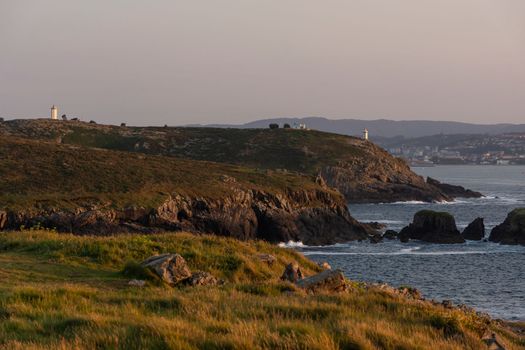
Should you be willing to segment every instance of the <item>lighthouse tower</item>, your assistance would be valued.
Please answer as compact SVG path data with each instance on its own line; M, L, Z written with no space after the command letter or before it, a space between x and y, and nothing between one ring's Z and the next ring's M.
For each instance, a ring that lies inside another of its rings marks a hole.
M368 140L369 134L368 129L365 128L363 131L363 138L364 140Z
M51 109L51 112L50 116L52 120L58 120L58 109L54 104Z

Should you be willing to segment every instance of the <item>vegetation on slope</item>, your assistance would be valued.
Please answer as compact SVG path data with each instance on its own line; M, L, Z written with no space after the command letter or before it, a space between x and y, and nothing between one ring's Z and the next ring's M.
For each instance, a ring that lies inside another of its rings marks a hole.
M297 261L308 275L318 271L316 265L295 252L260 242L247 243L225 238L179 234L146 236L82 237L37 231L0 234L0 257L2 282L0 286L0 348L15 349L131 349L135 348L150 349L225 349L276 349L485 349L480 337L487 327L482 318L456 309L448 309L425 302L409 300L383 291L362 288L356 283L350 293L308 295L290 284L279 281L280 273L287 262ZM175 288L149 283L143 288L129 286L121 270L128 260L138 261L153 254L175 251L184 256L192 270L209 271L226 281L225 285L212 287L183 287ZM487 326L502 336L511 350L525 347L525 341L495 321ZM256 258L261 253L273 254L278 260L271 267Z
M330 186L337 188L348 200L354 202L412 200L445 200L452 199L445 192L425 182L423 178L413 173L405 162L392 156L372 143L359 138L310 130L280 129L241 129L161 127L122 127L91 124L74 121L62 122L47 120L16 120L0 124L0 134L13 135L41 139L52 140L60 143L141 153L172 156L240 165L254 168L273 169L281 169L311 175L321 174Z
M110 203L114 206L122 206L130 205L152 207L164 201L168 194L177 193L181 195L200 196L208 198L219 198L231 193L233 187L242 190L255 189L284 194L288 191L318 189L339 196L333 191L322 188L314 182L312 177L279 172L270 172L229 165L168 157L92 149L3 136L0 140L0 209L7 207L23 207L36 202L41 206L52 206L58 203L62 206L76 206L80 203L94 200L98 203Z

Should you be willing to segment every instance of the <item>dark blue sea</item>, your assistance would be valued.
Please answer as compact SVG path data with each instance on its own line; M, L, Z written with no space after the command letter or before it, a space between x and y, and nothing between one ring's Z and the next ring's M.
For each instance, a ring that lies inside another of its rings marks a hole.
M497 318L512 320L525 320L525 246L506 246L493 243L468 241L464 244L432 244L416 241L404 244L394 240L381 243L357 242L320 247L307 247L300 244L290 244L315 261L328 261L334 268L341 268L350 279L373 282L386 282L395 286L410 285L421 290L425 297L440 300L448 299L458 304L466 304ZM486 197L478 199L461 199L448 203L432 203L410 202L383 204L353 204L349 206L350 213L361 222L377 221L386 224L388 229L399 230L410 222L414 214L422 208L449 212L455 216L457 225L461 229L478 216L484 218L488 236L490 229L504 220L508 212L517 207L525 207L525 166L437 166L412 169L423 176L430 176L444 182L461 185L483 193Z

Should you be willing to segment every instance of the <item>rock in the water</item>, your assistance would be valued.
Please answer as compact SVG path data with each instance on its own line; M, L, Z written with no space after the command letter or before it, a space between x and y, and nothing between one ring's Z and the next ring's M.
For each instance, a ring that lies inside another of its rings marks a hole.
M374 234L369 236L369 241L372 243L376 244L382 242L382 235L378 234Z
M259 254L258 256L259 260L268 264L268 266L272 266L273 264L277 259L273 255L269 254Z
M525 208L517 208L510 212L503 223L493 228L490 234L489 239L490 241L499 243L503 244L514 245L518 244L525 245Z
M333 292L341 292L346 291L348 287L342 271L338 269L334 270L326 270L320 273L313 276L302 279L297 282L298 286L310 292L324 291Z
M320 267L325 270L330 270L332 269L331 265L327 262L323 262L318 264L319 266Z
M484 219L479 217L478 217L467 226L462 233L463 238L467 240L481 240L484 238L485 234L485 230Z
M281 280L285 281L289 281L295 283L304 278L304 276L298 264L294 263L289 263L286 267L281 277Z
M464 243L465 241L456 227L455 219L451 214L444 212L437 212L429 210L421 210L414 215L413 222L408 226L402 229L399 234L399 237L402 242L406 242L409 239L414 239L434 243Z
M387 239L392 240L397 238L399 233L393 230L386 230L382 237L385 239Z
M141 263L141 266L148 268L156 274L166 283L172 286L190 277L191 277L191 272L182 256L178 254L161 254L163 255L152 256Z
M484 196L479 192L473 191L469 189L465 189L465 188L461 186L453 185L442 183L437 180L427 176L427 184L428 184L437 188L445 195L454 198L460 197L467 198L479 198Z
M214 286L218 284L219 284L219 280L216 278L211 274L207 272L204 272L200 271L198 272L192 273L191 277L187 279L187 283L192 286Z

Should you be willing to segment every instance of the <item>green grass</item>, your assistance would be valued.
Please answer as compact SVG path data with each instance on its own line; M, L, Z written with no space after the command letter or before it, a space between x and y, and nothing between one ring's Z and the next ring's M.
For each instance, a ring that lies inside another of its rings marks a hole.
M480 336L487 327L498 333L507 343L509 349L523 349L525 341L507 327L493 322L487 326L480 317L457 310L450 310L424 302L410 300L378 290L366 290L355 284L350 293L308 295L289 284L278 281L286 262L297 261L308 275L318 272L317 266L296 252L261 242L242 242L220 237L173 234L149 236L79 237L42 231L0 233L0 348L13 349L484 349ZM192 270L206 270L227 281L224 285L213 287L171 287L149 282L145 288L130 287L122 271L127 262L140 260L152 254L175 251L186 258ZM256 258L259 253L273 254L278 260L271 267Z

